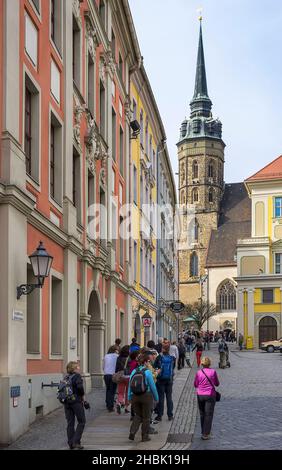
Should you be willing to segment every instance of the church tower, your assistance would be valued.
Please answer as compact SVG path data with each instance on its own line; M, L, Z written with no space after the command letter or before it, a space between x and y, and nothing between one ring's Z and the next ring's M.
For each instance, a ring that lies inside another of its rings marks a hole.
M180 131L180 139L177 145L179 164L179 204L193 205L195 212L195 220L193 220L193 228L188 247L179 252L179 292L180 300L185 303L192 303L198 300L201 295L200 276L205 275L205 263L211 231L217 228L221 201L224 188L224 151L225 145L222 139L222 124L218 119L214 119L211 111L212 103L208 94L203 44L202 33L202 20L200 17L200 30L194 95L190 105L191 110L190 118L183 121Z

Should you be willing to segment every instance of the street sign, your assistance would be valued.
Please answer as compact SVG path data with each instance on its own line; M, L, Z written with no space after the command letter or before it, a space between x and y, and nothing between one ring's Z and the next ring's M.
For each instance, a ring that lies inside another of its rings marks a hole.
M176 313L179 313L183 311L185 307L184 303L177 301L175 301L170 304L170 306L171 310Z

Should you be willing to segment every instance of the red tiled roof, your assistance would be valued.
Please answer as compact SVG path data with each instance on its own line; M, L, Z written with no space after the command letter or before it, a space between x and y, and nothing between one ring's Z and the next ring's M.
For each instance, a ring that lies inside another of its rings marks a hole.
M250 177L245 180L246 182L257 181L269 180L278 179L282 179L282 155L281 155L256 173Z

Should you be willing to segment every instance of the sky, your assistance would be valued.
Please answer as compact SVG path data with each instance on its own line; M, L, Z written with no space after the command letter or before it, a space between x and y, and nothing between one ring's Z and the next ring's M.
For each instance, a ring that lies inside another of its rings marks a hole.
M178 171L177 151L176 144L179 138L180 125L184 118L190 115L190 104L194 89L199 30L198 9L202 8L203 21L202 25L208 88L209 95L213 103L213 117L219 117L223 125L223 139L226 145L225 156L225 181L229 183L242 181L282 154L282 37L281 33L282 17L282 0L129 0L133 17L144 62L166 131L168 147L174 172Z

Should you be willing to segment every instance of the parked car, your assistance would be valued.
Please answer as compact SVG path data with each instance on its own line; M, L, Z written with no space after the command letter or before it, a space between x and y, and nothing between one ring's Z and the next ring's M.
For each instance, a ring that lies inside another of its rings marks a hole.
M273 340L261 343L260 349L266 351L270 353L272 353L277 350L280 350L281 353L282 343L282 338L281 338L277 340Z

